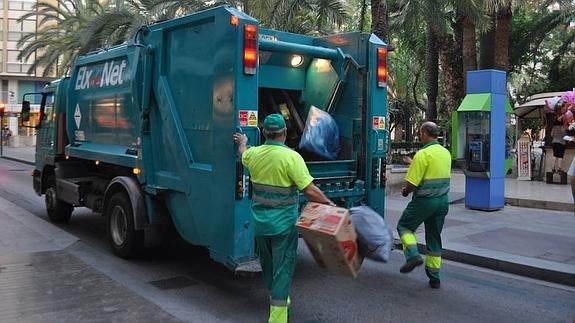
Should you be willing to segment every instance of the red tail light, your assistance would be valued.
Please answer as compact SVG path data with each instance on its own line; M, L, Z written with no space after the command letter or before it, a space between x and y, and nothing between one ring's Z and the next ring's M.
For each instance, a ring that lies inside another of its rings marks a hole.
M257 36L257 27L253 25L246 24L244 27L244 51L243 56L244 74L253 75L256 73L257 57L257 42L256 44Z
M385 48L378 48L377 51L377 86L380 87L384 87L386 86L387 78L387 49Z

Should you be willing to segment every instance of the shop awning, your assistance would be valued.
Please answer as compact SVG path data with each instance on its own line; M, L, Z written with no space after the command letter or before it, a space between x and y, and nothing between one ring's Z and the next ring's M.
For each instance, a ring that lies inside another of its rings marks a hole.
M534 95L528 97L524 103L514 108L513 112L520 118L528 119L532 119L543 118L545 114L544 108L546 100L556 96L560 96L565 92L548 92Z

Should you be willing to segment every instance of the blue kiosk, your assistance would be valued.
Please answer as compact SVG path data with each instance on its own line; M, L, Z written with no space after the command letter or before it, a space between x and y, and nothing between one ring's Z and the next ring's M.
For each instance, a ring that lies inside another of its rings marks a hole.
M506 114L507 93L506 84L506 72L497 70L480 70L467 72L467 94L457 110L458 123L457 140L457 159L460 163L466 176L465 187L465 204L468 208L489 211L497 210L504 207L505 174Z

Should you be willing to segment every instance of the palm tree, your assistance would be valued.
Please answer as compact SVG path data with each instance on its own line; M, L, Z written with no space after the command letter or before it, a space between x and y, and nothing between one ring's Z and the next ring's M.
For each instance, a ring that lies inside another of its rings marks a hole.
M474 0L464 0L460 1L452 1L448 8L446 17L450 25L450 32L442 34L439 39L440 53L440 64L443 74L443 80L445 95L445 117L449 119L453 111L457 108L464 97L465 93L465 82L466 72L471 68L476 69L475 40L475 25L483 25L485 20L483 14L482 8ZM464 30L468 27L473 26L472 32ZM466 49L466 46L473 45Z
M495 51L494 64L495 68L508 72L509 66L509 33L512 17L512 0L502 0L500 5L496 13L496 19L495 45Z
M111 0L115 2L104 0L58 0L56 4L45 2L39 2L36 6L37 11L26 14L19 19L23 20L34 15L41 17L39 23L41 27L36 33L28 34L22 37L17 45L22 49L19 59L28 59L34 55L38 56L28 72L32 72L40 67L44 67L43 76L54 75L63 75L67 73L77 56L102 48L122 43L132 37L141 26L162 20L168 19L228 2L224 1L212 1L208 6L205 1L197 0Z
M19 19L21 21L33 16L41 17L38 22L40 27L37 32L24 35L19 41L17 46L22 49L18 57L19 60L28 60L36 54L36 58L27 73L33 73L40 67L44 68L42 76L47 77L54 74L59 75L67 73L71 64L77 56L98 48L99 44L84 41L77 32L86 26L92 18L103 13L109 4L105 1L91 0L58 0L56 4L41 1L34 5L37 12L28 12Z
M139 28L152 23L169 19L224 4L228 4L228 1L213 1L208 4L204 1L196 0L128 0L125 2L122 0L116 0L116 3L112 6L104 13L92 19L86 27L80 31L82 39L86 42L91 43L97 43L105 47L119 44L124 42L134 36Z
M260 20L263 26L270 28L293 32L306 33L314 32L320 34L330 33L334 31L334 26L341 26L345 21L348 16L348 10L346 1L342 0L277 0L273 5L269 14L269 21L261 16L254 16Z
M394 22L394 29L402 28L408 35L421 32L422 24L424 27L426 36L425 53L425 73L427 101L426 108L426 120L437 120L437 106L439 67L439 48L438 44L439 36L445 34L447 30L445 15L448 0L440 1L428 0L420 1L398 0L389 7L393 8L392 15Z

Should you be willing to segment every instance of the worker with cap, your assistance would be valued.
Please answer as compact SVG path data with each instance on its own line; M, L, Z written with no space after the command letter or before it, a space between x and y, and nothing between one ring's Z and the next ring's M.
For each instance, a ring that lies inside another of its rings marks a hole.
M285 120L281 114L270 114L265 118L263 133L266 140L264 144L256 147L247 147L247 138L246 134L236 133L232 136L238 145L238 154L243 164L249 171L252 184L252 211L256 244L256 249L262 268L262 274L270 295L270 306L269 323L288 322L289 293L296 262L298 239L298 234L295 224L299 214L298 191L303 192L309 201L334 205L313 182L313 178L309 172L303 158L296 152L284 144L287 136L287 130Z
M402 190L402 195L405 197L413 193L412 199L407 206L397 224L397 228L402 244L406 262L400 269L400 273L408 273L424 262L418 251L416 237L414 233L423 222L425 226L425 236L427 252L425 264L425 270L429 280L430 288L440 288L440 275L442 244L440 236L448 210L448 193L450 188L451 168L451 153L437 142L439 130L436 124L432 122L424 122L420 129L420 137L424 146L415 155L408 169L405 179L405 186Z

